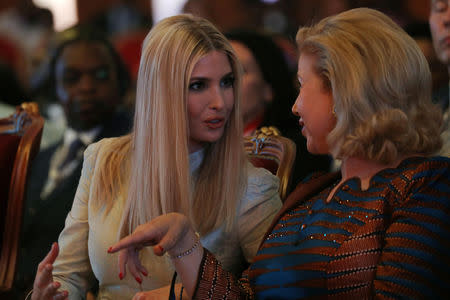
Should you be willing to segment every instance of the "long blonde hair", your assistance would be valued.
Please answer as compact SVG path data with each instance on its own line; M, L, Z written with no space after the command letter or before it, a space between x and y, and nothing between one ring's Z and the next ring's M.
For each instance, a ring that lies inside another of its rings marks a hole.
M171 212L180 212L186 214L200 233L205 234L225 223L228 229L233 225L235 213L246 184L246 160L242 144L242 123L240 113L240 102L241 68L230 45L224 36L209 22L205 19L184 14L167 18L158 23L148 34L143 44L138 76L134 128L131 135L116 140L108 153L102 157L98 186L93 197L97 202L96 208L106 207L106 213L111 208L113 196L126 198L124 213L121 224L120 236L126 235L139 225L145 223L159 215ZM221 51L228 56L235 78L234 91L235 104L222 136L217 142L207 145L204 150L204 158L195 180L195 190L191 191L192 178L189 167L188 137L189 137L187 102L188 85L193 68L200 59L214 50Z
M431 101L431 75L426 59L414 40L387 16L376 10L365 8L356 8L324 19L312 27L299 28L296 38L300 53L310 54L316 58L315 67L317 74L321 76L325 88L333 93L334 111L338 122L328 137L328 142L335 157L342 158L352 156L362 157L383 163L390 163L405 155L418 154L433 155L442 145L440 134L442 119L440 111Z

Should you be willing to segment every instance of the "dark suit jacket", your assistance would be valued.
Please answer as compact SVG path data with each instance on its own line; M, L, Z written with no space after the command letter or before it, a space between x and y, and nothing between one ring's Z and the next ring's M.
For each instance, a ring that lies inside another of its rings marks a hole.
M67 177L61 181L46 199L41 199L40 195L43 189L48 177L50 166L50 162L57 149L63 144L62 140L58 143L40 152L37 156L32 167L28 182L27 193L22 230L21 247L19 256L15 281L15 288L21 290L31 289L38 263L43 259L48 252L53 242L57 241L59 234L64 227L66 217L71 208L81 173L82 163ZM94 141L95 142L105 138L119 136L127 134L131 129L131 117L124 113L119 113L107 124L103 128L99 135Z

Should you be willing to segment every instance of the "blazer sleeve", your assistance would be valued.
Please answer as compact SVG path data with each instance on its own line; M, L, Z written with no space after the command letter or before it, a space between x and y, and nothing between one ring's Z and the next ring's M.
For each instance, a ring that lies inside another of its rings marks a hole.
M249 169L249 177L247 190L240 209L238 224L238 230L241 248L248 262L251 262L256 253L267 230L280 209L282 205L278 192L279 184L278 178L265 169L259 168L255 168L251 166ZM219 261L206 249L200 267L196 288L194 294L194 299L254 299L254 294L248 280L247 271L245 271L240 279L223 269Z
M442 299L447 298L450 291L450 282L448 274L450 267L449 251L450 247L450 167L447 159L447 163L436 161L427 162L426 166L418 169L403 189L397 185L400 196L391 203L392 210L391 221L386 231L384 245L377 268L374 283L374 290L376 298L401 298ZM407 176L403 176L402 181L408 180ZM395 186L395 181L391 184Z
M225 299L229 300L248 299L256 299L247 277L247 271L245 271L240 279L236 278L233 274L224 270L216 258L206 249L204 249L203 257L200 265L197 283L192 299L196 299L200 300L205 299Z
M265 169L259 168L255 168L251 166L249 169L249 176L247 188L240 210L238 221L238 230L240 245L247 262L251 262L258 249L262 239L273 219L280 209L282 205L279 195L279 182L278 178Z
M99 143L95 143L88 146L85 151L82 172L72 207L66 218L65 226L59 237L58 241L60 250L59 254L54 264L53 272L54 280L60 282L61 286L60 290L67 290L69 293L69 299L84 299L87 291L94 276L91 269L88 252L88 235L89 231L88 214L88 205L91 180L95 166L98 152L100 147Z

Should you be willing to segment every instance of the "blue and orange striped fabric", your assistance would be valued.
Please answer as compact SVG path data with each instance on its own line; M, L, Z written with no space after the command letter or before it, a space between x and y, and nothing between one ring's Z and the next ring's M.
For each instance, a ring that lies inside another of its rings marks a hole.
M386 169L373 176L368 190L361 190L359 178L352 178L341 184L329 204L325 201L334 185L340 178L333 174L310 179L299 185L289 197L265 238L253 263L239 281L223 271L212 255L206 251L200 269L195 298L200 299L309 299L371 299L375 298L398 299L449 299L450 293L450 159L442 157L415 157L404 160L397 168Z

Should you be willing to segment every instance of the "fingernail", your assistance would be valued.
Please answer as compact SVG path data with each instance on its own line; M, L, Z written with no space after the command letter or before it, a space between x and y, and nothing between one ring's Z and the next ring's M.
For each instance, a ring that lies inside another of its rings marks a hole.
M148 273L145 271L140 272L145 276L148 276Z
M135 279L140 285L142 283L142 279L141 278L136 276Z
M122 272L120 272L119 275L119 279L122 280L123 278L124 277Z
M158 245L157 248L158 246L159 250L161 253L165 251L164 250L162 246Z
M109 253L113 252L112 251L112 247L108 247L110 248L106 251Z

